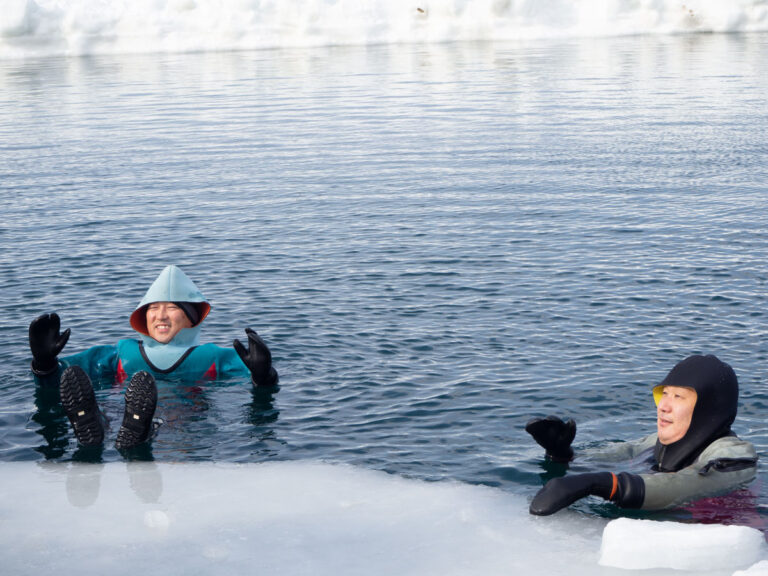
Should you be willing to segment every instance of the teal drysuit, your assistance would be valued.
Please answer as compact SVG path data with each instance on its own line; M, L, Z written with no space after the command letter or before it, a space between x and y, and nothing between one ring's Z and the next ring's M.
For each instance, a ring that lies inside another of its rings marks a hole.
M237 353L234 348L225 348L212 344L199 344L200 325L210 310L210 305L191 279L177 267L172 265L165 268L151 286L131 316L131 325L141 335L139 339L122 339L115 345L96 346L79 353L59 358L59 369L48 375L35 375L39 384L58 385L61 371L68 366L77 365L83 368L94 381L112 378L120 384L140 370L148 371L156 377L166 375L186 380L198 381L234 377L250 377L250 372ZM152 302L189 302L194 304L200 314L200 319L193 327L183 329L167 344L159 343L148 335L146 323L146 309Z

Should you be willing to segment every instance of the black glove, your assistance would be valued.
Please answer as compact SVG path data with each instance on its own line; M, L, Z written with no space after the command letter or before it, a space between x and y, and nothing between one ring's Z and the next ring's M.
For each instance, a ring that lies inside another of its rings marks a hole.
M245 365L250 371L254 385L259 386L272 386L276 385L278 381L278 377L277 373L272 366L271 356L271 352L258 334L250 328L246 328L245 331L248 337L248 348L247 350L237 338L233 342L233 346Z
M60 334L60 317L55 313L41 315L31 322L29 329L29 341L33 358L32 363L32 372L39 376L51 375L58 367L57 357L68 341L71 332L69 328Z
M644 500L644 482L641 476L624 472L617 475L610 472L575 474L552 479L536 494L531 503L529 510L532 515L550 515L582 498L591 495L595 495L614 502L624 508L640 508Z
M576 424L572 418L564 421L557 417L551 415L544 418L536 418L529 420L525 427L526 432L530 434L538 444L545 449L547 457L556 462L569 462L573 457L573 452L571 445L576 433Z

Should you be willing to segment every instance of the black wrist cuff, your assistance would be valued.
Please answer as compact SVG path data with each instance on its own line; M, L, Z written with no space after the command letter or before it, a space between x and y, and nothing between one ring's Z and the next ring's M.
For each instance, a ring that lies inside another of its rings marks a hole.
M617 489L616 493L612 499L619 507L626 508L637 509L642 507L645 496L645 489L644 480L639 475L626 472L622 472L617 475Z
M274 367L270 367L270 369L266 376L262 378L256 379L252 373L251 377L252 383L255 387L264 387L277 386L279 379L279 377Z
M59 366L57 359L52 366L48 369L44 369L36 365L34 358L31 363L31 370L36 376L43 377L49 376L53 374L58 370Z
M554 462L565 463L569 462L573 459L574 455L572 448L568 447L567 451L560 452L556 453L550 452L546 452L546 457Z

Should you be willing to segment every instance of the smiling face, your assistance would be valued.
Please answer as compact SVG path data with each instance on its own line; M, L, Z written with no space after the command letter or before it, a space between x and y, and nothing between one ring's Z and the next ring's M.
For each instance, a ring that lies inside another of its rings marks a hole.
M657 433L660 443L664 445L672 444L683 438L689 429L697 397L696 391L691 388L675 386L664 386L657 407Z
M156 302L149 305L146 312L146 322L148 335L160 343L166 344L172 340L178 333L181 329L193 327L189 319L182 309L171 302Z

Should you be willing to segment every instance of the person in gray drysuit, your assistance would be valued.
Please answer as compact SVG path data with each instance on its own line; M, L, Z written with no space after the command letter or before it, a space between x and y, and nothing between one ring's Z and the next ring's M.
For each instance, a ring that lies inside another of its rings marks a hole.
M530 514L550 515L586 496L597 495L623 508L654 510L670 508L701 498L727 493L746 485L755 478L757 469L757 454L752 444L737 437L730 429L737 413L738 395L738 380L732 368L712 355L703 356L693 355L678 363L653 391L657 409L657 432L638 441L623 443L599 455L614 460L636 458L644 452L652 452L651 467L648 473L612 472L594 472L568 475L549 480L533 499L530 506ZM577 428L573 420L564 421L554 416L529 420L525 429L546 451L546 457L552 461L568 463L573 457L572 443Z

